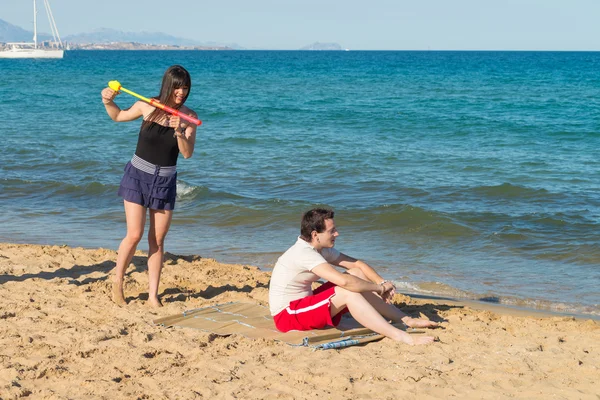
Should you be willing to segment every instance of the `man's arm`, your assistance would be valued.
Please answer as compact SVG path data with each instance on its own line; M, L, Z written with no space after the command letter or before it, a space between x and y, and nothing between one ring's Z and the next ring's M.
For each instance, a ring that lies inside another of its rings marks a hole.
M354 268L359 268L371 282L366 281L347 273L343 274L338 271L329 264L322 264L314 268L312 272L329 281L348 290L356 292L372 291L381 295L386 302L390 302L395 294L395 286L390 282L386 282L382 285L376 283L384 282L384 279L371 267L367 264L341 253L340 255L332 264L339 266L348 270ZM400 320L408 326L414 328L436 328L440 326L435 322L424 319L413 318L400 311L404 316ZM365 290L354 290L350 287L371 287L375 283L381 289L377 290L369 289ZM337 282L344 282L343 277L350 281L349 286L344 286ZM355 286L354 280L359 281L359 285ZM384 290L383 294L380 290Z
M384 280L373 268L366 263L360 260L355 259L340 252L340 255L332 264L339 266L345 269L349 269L356 268L360 269L363 273L371 282L379 284Z
M346 274L341 273L328 263L323 263L313 268L311 271L320 277L338 286L350 291L362 293L363 292L374 292L381 295L393 289L393 285L389 282L382 284L367 281L350 274L344 273Z

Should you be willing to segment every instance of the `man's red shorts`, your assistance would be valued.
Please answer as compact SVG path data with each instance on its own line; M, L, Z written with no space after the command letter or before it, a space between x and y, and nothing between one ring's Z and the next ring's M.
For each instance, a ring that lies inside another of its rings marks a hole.
M289 306L273 317L276 326L279 331L284 332L292 330L297 330L301 331L324 328L326 326L337 326L339 323L343 314L350 312L345 308L332 318L330 312L330 298L335 295L335 284L328 282L313 290L313 295L309 296L290 302Z

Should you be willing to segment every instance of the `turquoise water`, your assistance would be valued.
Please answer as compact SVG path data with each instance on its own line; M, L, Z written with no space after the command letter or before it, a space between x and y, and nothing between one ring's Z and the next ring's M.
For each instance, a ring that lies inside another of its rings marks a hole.
M335 245L343 252L366 260L400 285L401 291L471 298L535 308L600 315L600 163L600 53L540 52L431 52L163 51L70 51L63 60L0 60L0 106L3 122L0 158L0 241L116 248L125 231L122 201L116 194L123 167L135 150L139 122L114 124L106 115L99 93L109 80L118 79L123 86L149 97L157 94L164 69L179 62L192 73L193 87L187 103L203 120L193 158L179 161L178 205L166 245L167 251L178 254L197 254L223 261L257 265L268 270L282 252L295 241L302 212L316 205L333 206L341 235ZM134 99L123 93L116 102L124 108L133 103Z

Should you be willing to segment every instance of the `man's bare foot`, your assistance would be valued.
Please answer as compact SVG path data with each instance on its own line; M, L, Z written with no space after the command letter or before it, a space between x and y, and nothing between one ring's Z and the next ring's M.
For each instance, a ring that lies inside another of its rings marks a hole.
M425 319L407 318L403 318L403 322L409 327L414 328L438 328L439 324L436 322Z
M411 336L412 341L411 345L424 345L433 343L436 339L435 337L431 336Z
M121 307L127 305L124 295L123 291L123 287L122 284L114 283L113 282L112 293L112 298L114 303Z
M430 336L411 335L403 331L396 340L400 341L409 345L423 345L433 343L437 338Z
M148 300L148 304L153 308L158 308L163 307L163 305L159 299L157 298L149 298Z

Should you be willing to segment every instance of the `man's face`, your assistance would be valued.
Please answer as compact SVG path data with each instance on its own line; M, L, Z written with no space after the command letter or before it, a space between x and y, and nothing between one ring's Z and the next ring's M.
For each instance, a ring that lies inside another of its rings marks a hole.
M335 223L333 219L325 219L325 230L321 233L317 233L318 242L321 248L333 248L335 244L335 240L339 233L336 228Z

